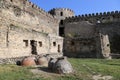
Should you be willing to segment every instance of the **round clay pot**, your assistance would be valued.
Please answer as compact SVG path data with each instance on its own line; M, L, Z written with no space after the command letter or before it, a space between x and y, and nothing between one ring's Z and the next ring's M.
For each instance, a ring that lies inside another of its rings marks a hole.
M48 62L47 58L43 56L44 57L39 57L37 61L38 66L39 65L48 67Z
M24 66L32 66L36 65L35 61L33 57L27 57L23 59L21 65Z

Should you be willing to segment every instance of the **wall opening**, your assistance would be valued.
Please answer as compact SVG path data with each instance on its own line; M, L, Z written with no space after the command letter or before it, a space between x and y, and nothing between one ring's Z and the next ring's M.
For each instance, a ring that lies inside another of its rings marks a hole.
M109 45L111 44L107 44L107 47L111 46Z
M83 45L86 46L87 44L88 43L84 42Z
M37 55L37 41L33 40L30 41L31 47L31 53L35 55Z
M53 46L56 46L56 42L53 42Z
M13 2L13 0L9 0L12 2Z
M64 36L64 27L60 27L59 30L59 34L60 36Z
M58 45L58 52L60 52L60 45Z
M28 47L28 40L23 40L24 44L25 42L25 47Z
M71 45L74 46L76 44L72 41L71 40Z
M34 6L34 4L32 4L32 9Z
M37 42L39 43L39 47L42 47L42 42L41 41Z
M63 20L61 20L60 23L60 25L63 25Z
M63 16L63 12L60 12L60 16Z

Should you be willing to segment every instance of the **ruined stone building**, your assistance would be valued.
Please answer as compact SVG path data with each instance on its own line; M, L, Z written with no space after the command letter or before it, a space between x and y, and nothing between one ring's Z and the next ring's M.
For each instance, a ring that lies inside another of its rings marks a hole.
M101 13L80 15L78 16L74 16L74 12L72 10L68 9L53 9L48 12L50 13L54 16L59 20L59 35L64 37L64 47L63 49L64 55L71 57L75 57L90 58L111 58L111 56L120 56L120 36L120 11L107 12Z
M42 9L32 3L27 0L0 0L0 58L6 58L17 57L34 55L45 54L58 54L62 55L63 38L58 36L59 24L58 20L53 17L53 16L46 12Z
M120 46L119 48L120 42L120 11L99 13L93 14L88 14L76 16L74 15L74 11L70 9L64 8L56 8L49 10L51 11L46 12L42 9L27 0L0 0L0 58L6 58L17 57L34 55L38 55L42 54L46 55L47 54L51 54L62 55L62 51L66 56L74 57L97 58L111 58L111 55L118 54L120 54ZM64 41L63 39L64 36Z

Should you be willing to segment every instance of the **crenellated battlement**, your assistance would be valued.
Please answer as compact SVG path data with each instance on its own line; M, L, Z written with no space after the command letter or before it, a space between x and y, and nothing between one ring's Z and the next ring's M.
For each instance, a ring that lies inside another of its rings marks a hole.
M54 17L43 9L39 7L31 2L27 0L26 1L30 7L31 6L34 10L34 8L38 10L40 12L51 18L55 18Z
M74 16L74 11L68 8L54 8L49 11L47 12L49 13L55 17L55 18L59 20L63 20L67 17L72 16ZM61 16L62 16L62 17L61 18Z
M47 17L49 17L49 18L54 18L54 16L51 15L50 13L49 13L44 10L42 8L38 7L38 6L28 0L21 0L18 2L18 0L2 0L11 4L19 6L19 3L20 3L20 6L23 6L24 7L24 9L28 7L34 10L35 9L39 13L39 12L47 16ZM24 6L23 6L24 5Z
M96 13L81 15L69 17L66 17L65 23L66 22L74 22L83 21L81 20L89 21L93 23L96 23L98 21L102 22L106 23L104 22L115 21L120 21L120 11L113 11L109 12L105 12L101 13L102 12L98 13Z
M26 0L29 6L31 6L34 10L34 8L37 9L38 9L38 11L42 12L47 14L48 13L44 11L46 10L44 10L31 2L27 0Z
M50 13L56 10L61 11L68 11L74 13L74 11L68 8L54 8L49 11L47 12Z

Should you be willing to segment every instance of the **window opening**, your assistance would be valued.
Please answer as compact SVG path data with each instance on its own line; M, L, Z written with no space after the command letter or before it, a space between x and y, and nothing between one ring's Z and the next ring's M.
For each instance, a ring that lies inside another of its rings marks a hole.
M53 42L53 46L56 46L56 42Z
M60 12L60 15L63 16L63 12Z
M23 40L24 43L25 41L25 45L27 48L28 44L28 40Z
M39 41L39 47L42 47L42 43L43 42Z

